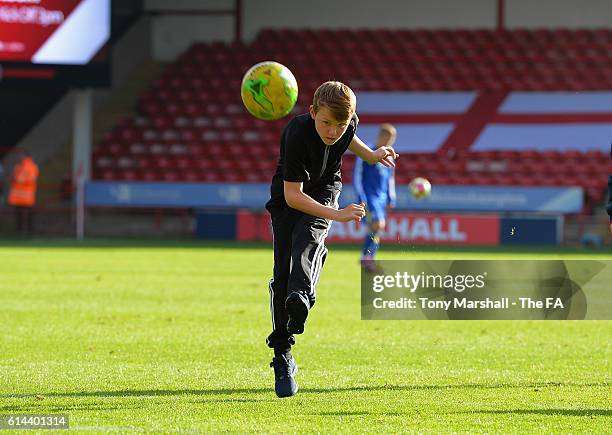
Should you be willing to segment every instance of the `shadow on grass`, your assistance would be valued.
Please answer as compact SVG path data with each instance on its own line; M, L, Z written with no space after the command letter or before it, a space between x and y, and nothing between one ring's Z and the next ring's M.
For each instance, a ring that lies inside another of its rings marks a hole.
M140 409L144 407L125 404L120 404L113 406L105 406L98 404L70 404L62 405L41 402L17 405L0 406L0 412L35 412L58 413L76 411L122 411L134 409ZM555 416L586 417L601 416L608 417L612 416L612 409L566 409L552 408L550 409L515 409L493 410L475 410L456 412L450 412L446 414L459 414L463 415L486 414L509 415L532 415ZM335 417L355 417L378 416L384 415L389 416L399 416L413 413L399 411L381 412L357 411L324 411L311 414L313 415ZM250 403L261 402L262 400L243 398L215 399L206 399L205 402L240 403ZM136 391L131 392L115 392L111 395L102 392L106 397L121 396L137 396ZM251 391L259 393L273 393L268 389L255 389L253 390L237 390L241 391ZM222 390L210 390L217 394L224 394ZM163 393L155 396L167 396L171 394ZM277 401L275 397L270 397L269 401ZM98 393L90 393L86 395L90 397ZM181 391L176 391L175 394L185 394ZM202 390L205 395L211 391ZM301 391L315 392L314 389ZM75 396L80 393L74 393Z
M230 395L253 394L260 394L269 392L274 390L270 388L236 389L222 388L220 389L191 389L179 390L130 390L108 391L93 391L71 392L56 392L42 393L42 395L48 398L61 397L72 397L76 398L85 397L156 397L187 395L204 396ZM0 398L35 398L41 393L33 394L1 394Z
M496 410L480 410L457 412L450 412L447 414L458 414L471 415L475 414L526 415L564 416L588 417L591 416L603 416L608 417L612 415L612 409L562 409L552 408L550 409L518 409ZM314 415L325 416L341 416L345 417L354 416L376 416L380 415L393 416L398 416L412 414L411 412L397 412L399 411L385 412L353 411L326 411L314 413Z
M112 411L132 409L139 409L139 406L125 405L104 406L99 404L67 404L63 405L53 404L43 401L37 401L39 402L25 404L0 406L0 411L5 412L17 412L37 411L51 413L60 413L70 411Z
M536 415L553 415L576 416L580 417L591 416L605 416L607 417L612 416L612 408L608 409L560 409L552 408L550 409L519 409L497 410L480 410L457 412L454 414L471 414L475 413L480 414L494 414L529 415L529 414Z
M39 395L49 398L60 397L155 397L189 395L198 396L228 396L272 393L273 389L271 385L270 388L236 388L188 389L166 390L162 389L148 390L91 391L73 392L57 392L26 394L0 394L0 398L34 398ZM609 383L579 383L542 382L538 383L511 384L507 383L487 384L457 384L435 385L385 385L319 388L300 388L301 393L316 393L320 394L342 392L395 391L444 390L481 389L543 388L552 387L608 387ZM248 398L231 398L226 401L248 401Z
M326 416L336 416L340 417L353 416L364 416L375 415L378 413L373 413L366 411L323 411L325 412L321 412L315 413L315 415Z
M214 249L251 250L255 249L270 250L272 246L271 242L251 242L221 241L186 239L104 239L88 238L82 241L64 238L18 238L0 237L0 247L69 248L168 248L195 249ZM501 247L443 246L406 245L387 243L384 251L395 251L421 253L442 253L446 252L483 253L497 252L502 253L558 254L562 253L571 254L612 254L612 247L591 248L550 246L505 246ZM333 250L342 251L353 251L362 245L356 244L333 245Z
M169 248L192 249L234 249L238 250L245 249L271 249L273 244L264 242L213 241L189 239L182 240L172 239L103 239L89 238L79 241L74 239L54 238L4 238L0 237L0 247L21 248L73 248L77 249L86 248L109 248L113 249L122 248Z

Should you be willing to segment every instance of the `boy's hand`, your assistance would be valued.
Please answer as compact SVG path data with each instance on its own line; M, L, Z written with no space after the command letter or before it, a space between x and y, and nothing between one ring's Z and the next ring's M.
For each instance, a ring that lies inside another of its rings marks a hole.
M398 158L399 156L392 147L381 146L383 147L378 148L374 151L375 163L381 162L384 166L389 167L394 167L395 165L394 160Z
M610 231L612 234L612 221L610 224Z
M365 215L365 206L364 202L359 204L351 204L344 208L337 211L337 216L335 220L342 222L348 222L353 220L360 221Z

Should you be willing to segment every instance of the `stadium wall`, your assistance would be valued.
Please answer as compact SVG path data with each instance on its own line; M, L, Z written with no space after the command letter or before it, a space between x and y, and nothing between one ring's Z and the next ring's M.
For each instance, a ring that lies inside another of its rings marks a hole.
M247 41L253 39L261 28L450 28L492 28L496 21L496 2L489 0L412 0L408 1L386 0L379 0L375 2L360 0L340 0L331 2L324 0L313 0L306 2L292 2L291 11L287 10L287 2L283 0L243 1L244 18L243 25L244 36ZM279 11L284 11L283 19L279 21Z
M220 12L232 10L234 6L234 0L175 0L171 2L164 0L146 0L145 5L145 10L152 15L152 26L151 41L154 59L162 61L170 61L175 59L178 55L186 50L195 41L216 41L231 42L234 37L234 15Z
M243 0L240 17L243 41L251 42L262 28L346 28L350 29L367 28L400 28L404 29L427 28L477 28L492 29L497 27L497 0L379 0L374 6L369 0L340 0L332 1L316 0L288 3L283 0ZM174 59L195 41L232 41L234 37L234 14L225 12L235 9L235 0L212 0L204 2L197 0L178 0L171 2L164 0L146 0L145 9L153 15L152 36L153 53L156 60L167 61ZM505 2L504 14L506 28L583 28L612 27L612 10L609 0L513 0Z
M561 27L572 28L610 28L612 24L612 3L608 0L511 0L506 2L506 25L510 28L520 27L525 28L557 28Z

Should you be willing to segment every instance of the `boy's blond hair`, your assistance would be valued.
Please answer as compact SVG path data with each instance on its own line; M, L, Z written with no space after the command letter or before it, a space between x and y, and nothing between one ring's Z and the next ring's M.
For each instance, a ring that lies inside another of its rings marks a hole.
M352 117L355 112L356 104L356 97L352 90L345 84L337 81L329 81L320 85L314 93L313 102L313 109L315 113L323 106L329 109L337 121L345 121Z

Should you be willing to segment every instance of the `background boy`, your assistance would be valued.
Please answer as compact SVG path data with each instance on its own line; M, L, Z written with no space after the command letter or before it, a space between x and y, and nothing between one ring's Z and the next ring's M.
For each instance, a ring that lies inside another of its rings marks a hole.
M272 364L275 374L275 392L280 398L294 395L298 388L293 376L297 373L297 366L290 352L291 346L295 343L294 334L302 334L308 314L316 300L316 286L328 252L324 242L332 220L344 221L361 220L365 214L364 204L352 204L340 210L337 202L341 189L340 169L342 156L348 148L363 159L373 163L379 162L391 168L397 155L392 148L382 147L373 151L355 135L359 119L355 113L356 97L350 88L341 82L332 81L324 83L316 90L308 113L293 118L284 129L281 139L280 155L277 169L271 184L271 197L265 206L271 215L274 241L274 273L269 285L273 332L267 337L267 345L275 350Z
M396 197L394 171L393 167L386 167L380 164L371 164L357 157L354 169L353 182L355 190L359 197L359 201L366 204L366 220L368 227L368 232L365 237L361 260L362 267L368 272L376 273L380 270L373 261L379 246L380 232L384 230L386 222L386 208L395 206ZM396 128L390 124L381 124L376 144L374 149L385 147L392 147L396 138Z

